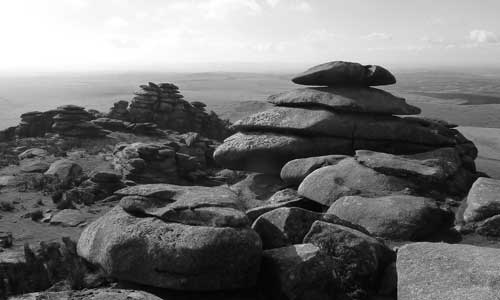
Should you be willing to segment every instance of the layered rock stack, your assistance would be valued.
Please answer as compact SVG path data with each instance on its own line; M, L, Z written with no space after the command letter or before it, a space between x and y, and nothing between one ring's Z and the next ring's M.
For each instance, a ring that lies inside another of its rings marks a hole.
M475 146L449 124L437 121L412 117L407 119L395 115L414 115L420 113L420 109L406 103L405 99L397 97L389 93L371 86L386 85L395 83L395 78L389 71L379 66L370 65L366 66L356 63L336 61L317 66L310 69L292 79L296 84L318 86L293 90L270 96L267 100L276 106L272 109L252 115L237 122L232 127L239 132L230 137L215 151L214 158L219 164L230 169L246 170L267 173L279 173L284 164L293 159L324 155L339 154L352 155L359 149L370 150L399 155L421 153L444 147L451 147L457 150L464 165L471 171L475 171L473 162L477 154Z
M45 135L46 132L50 131L53 123L53 119L52 119L55 114L51 111L47 112L41 112L36 111L32 112L28 112L21 115L21 121L16 130L16 135L23 137L39 137Z
M207 137L220 140L228 136L230 132L227 127L227 122L222 120L213 112L209 113L205 111L206 104L197 101L192 103L186 101L176 85L169 83L164 83L156 84L149 81L148 85L140 85L141 91L136 93L127 111L127 106L126 101L117 102L111 110L107 117L137 123L154 123L161 129L168 129L177 131L182 133L187 132L197 132Z
M195 137L188 136L168 143L135 143L127 145L117 145L114 154L114 167L127 179L139 183L170 183L183 184L192 182L207 175L206 171L213 163L211 159L215 146L214 141L197 136Z
M122 100L117 102L116 102L112 108L110 110L108 117L112 119L125 120L129 119L129 114L128 110L129 102L127 101Z
M90 114L82 107L71 105L67 105L56 108L56 114L53 118L54 122L51 129L62 136L69 137L100 137L105 136L108 132L104 131L101 127L90 122L92 118Z

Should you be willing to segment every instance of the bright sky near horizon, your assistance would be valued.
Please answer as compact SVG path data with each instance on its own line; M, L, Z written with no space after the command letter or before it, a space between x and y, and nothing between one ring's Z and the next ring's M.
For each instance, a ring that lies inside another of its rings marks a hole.
M197 71L222 70L245 71L245 67L266 69L305 66L331 60L347 60L392 66L500 66L500 0L421 0L417 1L397 0L128 0L2 0L0 4L0 72L115 70Z

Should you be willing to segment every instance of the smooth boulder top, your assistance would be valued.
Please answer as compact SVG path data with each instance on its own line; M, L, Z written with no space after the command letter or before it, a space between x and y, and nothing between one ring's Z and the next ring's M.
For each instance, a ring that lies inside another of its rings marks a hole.
M396 83L395 77L386 69L377 65L363 65L354 62L336 61L332 61L312 67L304 72L295 76L292 80L294 83L303 85L324 86L369 86L388 85Z
M305 107L318 107L336 111L362 113L397 115L413 115L418 114L422 111L417 107L407 104L404 98L397 97L389 93L379 89L364 87L317 87L313 88L302 88L284 92L269 96L267 101L278 106Z
M404 194L406 189L414 190L416 185L407 179L383 174L360 164L353 158L347 158L334 165L327 166L317 169L310 174L303 180L298 189L298 193L302 196L317 202L321 204L329 206L338 199L344 196L348 196L357 195L369 197L378 197L387 196L391 194Z
M432 243L412 243L399 248L397 254L398 300L476 300L497 300L500 292L500 249L460 244Z
M402 141L419 144L432 145L452 145L456 144L455 138L443 134L430 128L395 116L362 114L341 112L336 112L315 108L281 107L275 107L268 110L251 115L234 123L232 129L245 132L260 131L296 134L310 136L329 136L358 139Z

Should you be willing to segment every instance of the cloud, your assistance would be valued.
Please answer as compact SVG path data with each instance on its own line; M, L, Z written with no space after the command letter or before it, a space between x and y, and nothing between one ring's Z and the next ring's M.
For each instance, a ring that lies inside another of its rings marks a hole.
M374 32L367 35L361 37L361 39L368 40L368 41L381 40L388 40L392 39L392 35L388 34L389 33Z
M447 42L443 37L439 36L423 36L420 40L425 43L431 45L443 45L447 43Z
M200 4L196 7L204 12L204 16L209 19L223 19L227 16L236 11L242 11L248 14L252 15L256 15L262 12L262 6L255 0L208 0L210 1L205 1Z
M292 9L301 12L308 12L312 11L312 7L308 2L304 1L298 1L297 3L293 4Z
M274 7L278 5L281 0L266 0L266 2L269 6Z
M481 29L477 29L469 32L469 36L468 37L471 42L478 44L486 44L499 43L500 41L500 40L496 34L492 32L485 30Z
M117 16L114 16L107 20L106 24L111 27L117 29L126 27L130 24L126 20L122 18Z

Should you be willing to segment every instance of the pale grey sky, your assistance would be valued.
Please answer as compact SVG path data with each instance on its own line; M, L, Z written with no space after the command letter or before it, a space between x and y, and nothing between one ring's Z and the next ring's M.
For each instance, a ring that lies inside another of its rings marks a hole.
M500 0L420 0L416 1L398 0L155 0L1 0L0 5L0 71L61 71L110 70L207 71L213 69L227 69L237 71L262 68L295 68L332 60L348 60L392 66L467 66L488 65L500 67Z

